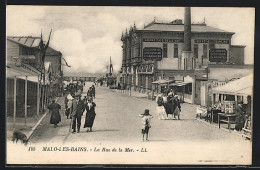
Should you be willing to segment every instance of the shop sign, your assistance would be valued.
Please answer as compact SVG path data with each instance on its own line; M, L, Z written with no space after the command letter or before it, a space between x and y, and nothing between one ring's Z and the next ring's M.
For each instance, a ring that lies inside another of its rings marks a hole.
M162 49L158 47L145 47L143 50L143 59L146 60L161 60L162 58Z
M171 39L157 38L143 38L143 42L159 42L174 43L183 43L184 41L184 39Z
M226 62L227 60L227 50L225 49L210 49L209 52L209 61L212 62Z
M195 38L194 43L203 43L218 44L229 44L229 40L216 40L202 39L196 39Z

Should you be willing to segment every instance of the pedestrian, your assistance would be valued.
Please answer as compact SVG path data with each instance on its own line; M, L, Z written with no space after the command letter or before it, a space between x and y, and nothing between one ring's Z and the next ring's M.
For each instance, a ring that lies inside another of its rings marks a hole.
M237 108L235 122L235 130L238 131L242 130L242 129L244 126L246 112L244 108L243 107L242 103L239 103Z
M175 119L177 115L179 120L180 120L180 115L181 109L180 102L178 98L178 95L175 95L173 101L173 108L174 112L173 116L174 114L174 119Z
M73 122L72 125L73 132L71 133L75 133L76 131L76 122L77 124L77 131L79 134L80 130L81 122L81 118L83 114L85 108L84 107L83 101L80 99L80 95L76 95L74 101L73 99L71 107L70 112L72 119Z
M66 96L65 100L66 98L67 104L66 102L67 107L66 105L66 110L65 115L67 116L67 120L69 118L71 106L72 106L72 102L73 98L70 93Z
M165 109L163 105L163 101L162 94L159 94L156 99L157 104L157 108L158 116L160 120L163 119L165 119L164 115L166 115Z
M48 107L49 111L51 111L51 113L50 124L54 124L54 128L56 128L58 123L61 122L61 116L59 112L59 111L61 108L61 106L59 104L55 103L55 101L53 98L52 102Z
M92 86L92 93L94 99L95 97L95 88L93 84Z
M144 142L144 137L146 134L146 141L149 141L148 138L149 129L151 128L151 120L153 117L153 116L149 114L149 109L145 109L145 112L144 113L139 115L140 118L141 116L142 120L142 128L143 140Z
M85 104L86 114L84 128L87 128L87 132L92 132L92 128L95 118L96 115L95 110L96 104L94 103L92 98L89 98L87 101L86 106Z
M164 103L164 107L167 115L167 118L165 119L169 119L169 115L171 115L171 119L173 119L174 107L173 102L173 98L170 96L172 95L168 96L167 97L167 101L168 102Z

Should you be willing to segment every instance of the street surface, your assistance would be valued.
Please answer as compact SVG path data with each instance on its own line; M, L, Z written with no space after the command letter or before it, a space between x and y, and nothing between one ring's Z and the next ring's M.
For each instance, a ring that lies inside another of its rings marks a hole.
M50 114L46 116L37 130L30 140L29 146L43 145L46 146L76 146L80 147L85 146L93 151L84 153L80 152L74 152L74 154L80 156L75 160L71 159L69 155L62 158L62 161L76 163L106 163L117 162L118 164L127 163L137 163L162 164L185 164L189 163L200 164L231 164L239 162L243 164L251 160L251 142L234 133L229 132L204 122L196 120L196 106L187 103L182 104L181 120L159 120L156 111L156 102L143 98L137 98L118 92L113 91L105 87L98 86L96 89L96 97L94 101L96 104L96 116L93 127L93 132L87 133L83 127L85 119L85 113L83 114L81 126L81 132L75 134L69 133L70 120L64 114L64 96L57 101L62 107L61 113L62 117L62 121L56 129L53 125L49 124ZM142 142L141 125L141 119L137 116L144 111L146 108L150 110L150 114L153 115L149 137L150 142ZM124 148L131 148L136 152L132 153L108 153L104 152L100 153L93 152L95 147L102 149L104 147L112 149L121 147ZM84 88L83 93L85 94L91 84L87 84ZM55 157L64 156L64 152L55 153ZM143 148L148 152L139 152ZM85 158L86 153L92 155ZM49 162L55 161L52 158Z

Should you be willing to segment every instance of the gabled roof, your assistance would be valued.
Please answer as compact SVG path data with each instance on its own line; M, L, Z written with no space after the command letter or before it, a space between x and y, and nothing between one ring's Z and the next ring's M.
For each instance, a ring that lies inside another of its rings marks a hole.
M20 36L21 37L17 36L8 36L7 39L19 44L23 45L24 46L32 48L36 48L39 47L41 41L41 37L36 37L26 36L28 37ZM61 52L59 51L54 50L54 49L49 46L46 51L46 55L61 55Z
M150 24L143 29L145 31L169 31L184 32L184 26L183 24L179 24L163 23L154 23ZM230 32L216 28L208 26L205 25L207 24L191 24L191 31L194 32L207 33L205 32L216 33L221 33L234 34L234 32Z
M36 37L26 36L28 37L22 36L8 36L7 39L22 45L29 47L37 47L39 46L41 41L41 37Z

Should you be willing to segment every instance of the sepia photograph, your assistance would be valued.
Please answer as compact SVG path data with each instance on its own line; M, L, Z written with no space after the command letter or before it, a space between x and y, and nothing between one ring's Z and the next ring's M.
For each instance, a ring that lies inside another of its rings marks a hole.
M6 5L6 87L5 91L6 161L6 165L64 165L68 164L77 165L231 165L252 165L253 111L255 8L243 7L207 7L169 6L165 7L137 6L78 6Z

